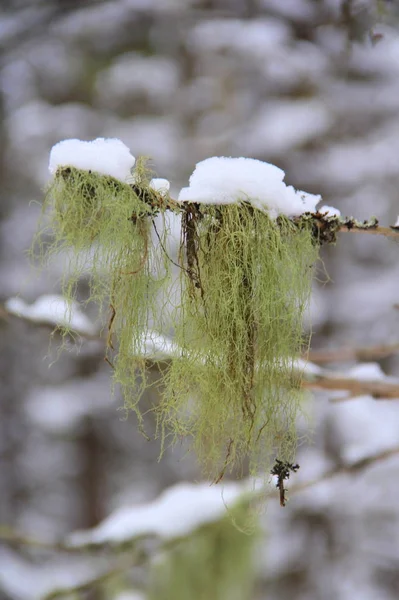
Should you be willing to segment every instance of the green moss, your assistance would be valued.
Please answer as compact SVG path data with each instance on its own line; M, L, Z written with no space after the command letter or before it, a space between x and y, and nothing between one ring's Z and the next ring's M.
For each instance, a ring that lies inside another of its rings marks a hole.
M310 296L313 266L318 254L310 226L294 224L285 217L275 221L248 204L201 208L192 207L192 213L184 225L184 268L182 278L182 295L181 320L176 332L176 340L183 349L182 357L172 363L159 413L164 442L171 430L175 437L190 436L207 473L217 480L228 470L241 466L248 456L252 472L263 470L270 464L272 455L276 454L283 460L292 460L296 447L295 423L300 404L300 378L295 368L295 360L308 340L304 339L302 318Z
M203 526L161 557L154 566L150 580L148 600L188 600L210 600L244 600L252 597L254 578L253 558L257 534L255 529L249 534L241 532L235 525L232 516L239 521L248 520L248 506L239 506L234 509L233 514L227 515L219 521Z

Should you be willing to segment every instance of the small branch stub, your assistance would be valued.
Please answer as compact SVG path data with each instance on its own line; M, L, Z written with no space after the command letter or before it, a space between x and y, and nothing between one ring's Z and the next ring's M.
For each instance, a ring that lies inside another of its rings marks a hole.
M293 464L289 462L276 459L275 463L271 471L271 475L277 476L277 482L276 486L279 490L280 498L280 506L285 508L286 502L286 491L287 491L284 487L284 481L289 479L291 471L295 473L300 467L299 464Z

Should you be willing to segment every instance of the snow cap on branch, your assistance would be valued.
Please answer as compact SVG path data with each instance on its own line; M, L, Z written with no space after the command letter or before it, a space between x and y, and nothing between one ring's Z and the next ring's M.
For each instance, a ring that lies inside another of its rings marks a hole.
M337 217L341 216L341 214L340 210L334 207L326 205L323 205L322 207L318 209L318 212L322 214L326 214L326 216L331 217L335 216Z
M161 178L153 178L149 183L149 187L162 195L164 195L168 193L170 188L170 183L167 179Z
M64 167L69 166L84 170L96 172L105 175L109 175L125 183L131 176L131 171L135 164L135 159L131 154L129 149L121 140L114 138L98 138L89 142L76 139L69 139L61 141L53 146L50 155L49 166L49 170L51 174L55 173L58 167Z
M37 323L45 323L59 327L65 327L83 334L94 335L97 331L96 327L81 310L76 302L69 303L61 296L53 294L39 296L33 304L29 305L22 299L18 297L9 298L5 303L5 307L8 312Z
M321 197L301 191L297 191L291 186L287 186L284 181L285 174L283 170L269 163L250 158L212 157L198 163L190 178L189 185L181 190L178 199L182 201L216 204L228 204L243 201L251 202L258 209L268 211L271 217L275 218L278 214L284 214L288 216L297 216L306 212L315 212L317 203L320 201Z
M167 489L155 500L149 504L122 507L114 512L92 530L74 532L70 537L70 546L76 546L89 543L99 544L108 543L119 543L145 535L156 535L163 539L171 539L186 535L205 524L218 520L226 513L226 505L232 505L253 489L253 482L247 480L240 483L228 482L223 487L223 491L217 486L210 487L208 483L199 484L181 483Z

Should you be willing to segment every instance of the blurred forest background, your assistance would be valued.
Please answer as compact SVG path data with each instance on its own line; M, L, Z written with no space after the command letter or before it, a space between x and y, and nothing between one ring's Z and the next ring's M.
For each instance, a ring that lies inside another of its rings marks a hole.
M0 9L0 303L17 294L30 303L44 293L59 293L63 264L61 259L38 276L26 255L37 225L51 145L64 138L119 137L136 155L150 155L157 175L172 181L172 196L185 184L197 161L215 155L256 157L284 168L288 185L324 196L322 201L362 220L375 214L383 225L395 223L399 208L399 6L395 1L317 0L117 0L106 2L65 0L7 0ZM154 500L168 485L202 479L194 457L183 448L169 449L160 463L158 441L147 442L137 430L135 417L119 411L121 399L110 391L110 367L103 361L104 347L98 340L70 343L57 360L59 340L51 331L11 316L0 312L0 490L1 524L36 540L61 538L73 530L93 527L119 506ZM262 518L263 537L256 550L256 583L250 599L392 600L399 597L399 455L352 474L341 474L293 495L285 510L271 499ZM399 331L399 245L381 236L341 233L336 247L323 248L324 269L315 285L309 318L313 331L312 350L398 343ZM313 435L297 454L301 469L294 481L313 479L332 469L399 445L399 403L365 395L344 401L335 392L319 391L308 399ZM0 549L0 598L6 600L31 600L51 593L52 589L84 580L93 566L89 557L52 552L6 541ZM118 573L107 589L85 590L86 598L146 599L144 577L138 568ZM355 360L330 366L350 377L399 378L399 354L389 353L370 365ZM87 292L87 283L81 282L82 299Z

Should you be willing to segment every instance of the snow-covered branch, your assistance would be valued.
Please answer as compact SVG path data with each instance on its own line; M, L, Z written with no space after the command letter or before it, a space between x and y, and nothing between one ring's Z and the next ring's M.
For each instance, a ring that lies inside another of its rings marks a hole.
M131 556L129 560L99 573L78 584L65 587L61 587L53 590L44 596L41 600L53 600L57 598L69 597L72 595L78 595L89 592L94 589L125 573L134 566L139 566L140 562L135 556ZM147 560L147 556L142 555L141 560Z
M54 328L91 340L100 338L96 327L82 311L76 302L68 303L61 295L49 294L38 297L34 303L30 305L25 302L22 298L18 297L9 298L3 305L0 305L0 318L6 319L11 316L16 317L39 326Z
M206 523L214 522L226 515L226 497L220 486L180 484L166 491L159 499L148 505L127 507L123 507L112 514L94 529L73 533L66 539L54 542L48 542L18 533L9 528L0 528L0 541L12 545L30 547L53 552L109 552L113 554L117 551L123 552L127 550L134 555L124 569L143 564L156 553L170 550L184 538ZM354 474L399 454L399 445L372 454L355 461L337 465L325 471L317 477L290 485L289 492L291 496L341 474ZM243 484L228 482L224 489L228 491L229 500L241 498L251 503L259 499L278 500L278 492L268 483L254 489L247 481ZM188 503L185 505L186 515L182 515L181 508L187 500L186 491L192 492L191 498L197 500L194 507ZM170 515L166 515L164 511L169 506ZM176 517L175 522L169 518L173 513ZM179 514L180 522L176 521Z

